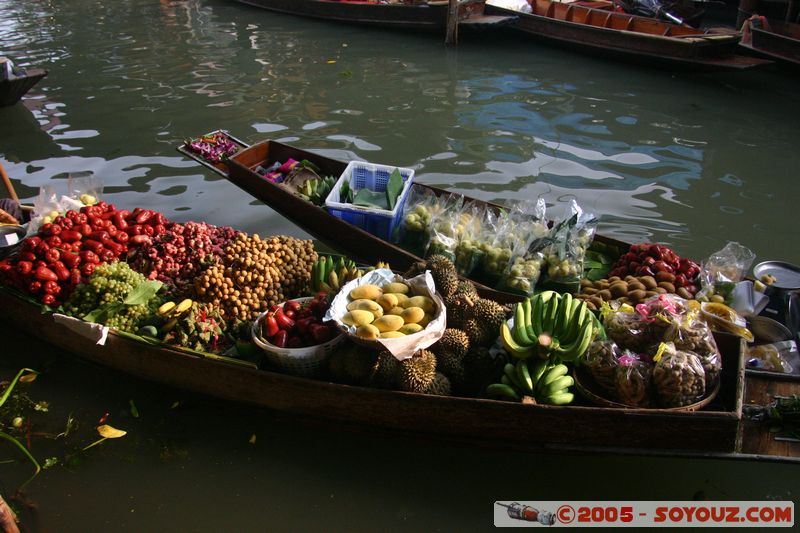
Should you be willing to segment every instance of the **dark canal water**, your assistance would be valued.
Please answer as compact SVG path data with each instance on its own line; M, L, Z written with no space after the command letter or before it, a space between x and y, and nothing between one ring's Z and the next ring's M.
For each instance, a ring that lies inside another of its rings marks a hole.
M414 168L419 182L441 185L492 201L543 195L555 210L572 196L602 215L600 232L630 241L660 241L698 260L734 239L757 252L757 261L776 258L800 264L797 234L800 97L795 76L779 71L725 74L671 72L604 61L506 36L462 34L458 48L444 48L441 35L417 35L344 27L273 14L221 0L100 2L96 0L0 1L0 52L24 67L45 67L51 72L20 105L0 109L0 158L21 197L31 201L43 185L66 189L68 176L102 177L106 199L124 207L148 206L178 221L201 220L261 233L304 233L232 185L181 157L174 148L184 137L223 127L251 142L270 137L344 159L356 158ZM26 389L33 400L49 402L50 412L36 414L39 426L55 435L63 431L69 416L79 424L65 439L34 438L34 455L59 459L24 488L36 510L23 513L32 531L113 531L400 530L465 531L491 528L494 500L687 500L696 496L719 500L793 499L797 489L798 466L691 459L508 453L370 432L356 433L159 387L85 363L4 327L0 368L5 378L24 364L48 371ZM10 447L0 446L0 492L7 496L29 477L30 465L1 461L15 456ZM76 456L69 453L95 440L92 429L103 414L130 434ZM140 417L131 416L131 399Z

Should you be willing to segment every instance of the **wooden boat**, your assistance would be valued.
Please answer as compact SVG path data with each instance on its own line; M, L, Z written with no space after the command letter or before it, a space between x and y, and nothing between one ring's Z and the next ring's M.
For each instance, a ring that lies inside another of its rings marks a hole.
M0 107L13 105L18 101L37 83L49 73L45 70L41 69L28 69L24 76L14 78L0 81Z
M777 20L768 20L763 16L754 15L743 23L741 46L749 51L768 58L800 67L800 24L796 24Z
M275 141L267 140L244 148L227 162L209 166L183 146L178 148L181 153L199 161L241 188L305 230L317 239L352 258L367 264L373 264L378 261L385 261L398 271L406 270L424 259L396 245L329 214L324 208L315 206L284 188L268 181L254 170L260 166L267 167L276 161L285 161L291 158L299 161L306 159L318 166L320 175L341 176L348 163ZM503 303L517 302L523 298L519 295L501 291L475 283L482 295ZM623 253L628 249L629 244L610 238L598 235L594 239ZM438 196L452 194L441 188L416 183L416 186L425 187ZM466 198L498 211L501 206L474 199Z
M343 23L399 29L426 30L443 30L447 27L448 9L448 1L407 1L347 0L238 0L242 3L277 12ZM494 16L484 16L484 0L460 0L458 8L458 25L490 26L510 22L514 15Z
M768 64L766 60L735 54L740 37L738 32L712 34L687 26L674 24L645 17L615 12L608 7L609 2L582 2L564 3L548 0L528 0L532 10L531 14L521 13L488 4L485 9L486 14L506 15L517 14L517 20L511 23L510 27L534 38L575 49L643 63L707 69L745 69Z

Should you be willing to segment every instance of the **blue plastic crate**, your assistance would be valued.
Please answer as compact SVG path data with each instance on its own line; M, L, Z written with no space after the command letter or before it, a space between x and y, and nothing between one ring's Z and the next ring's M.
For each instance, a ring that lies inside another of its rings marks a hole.
M391 240L392 232L399 221L413 180L414 173L413 169L376 164L360 161L351 161L330 192L325 202L326 209L332 215L356 226L370 233L386 240ZM404 186L392 211L353 205L339 202L341 186L347 180L351 189L355 191L365 188L377 192L384 192L390 176L395 169L398 169L404 181Z

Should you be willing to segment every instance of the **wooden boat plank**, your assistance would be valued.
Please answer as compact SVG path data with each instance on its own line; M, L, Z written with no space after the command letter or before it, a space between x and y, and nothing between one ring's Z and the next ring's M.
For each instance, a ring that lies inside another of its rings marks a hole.
M50 314L42 314L36 306L3 289L0 293L0 316L11 327L36 335L44 341L98 363L138 377L228 400L256 405L287 413L367 426L490 444L500 448L528 449L557 448L563 446L599 449L648 449L732 453L736 451L736 439L741 413L736 406L742 392L730 388L739 378L744 360L737 344L724 336L718 339L723 357L723 368L731 369L712 410L693 412L570 406L566 407L528 405L490 400L424 395L366 388L295 377L264 370L257 370L192 356L182 351L148 345L111 333L104 347L90 339L77 335L65 326L55 323Z
M742 425L742 439L741 452L769 456L800 457L800 442L795 442L775 440L776 434L770 431L769 425L750 423L744 421ZM770 403L774 396L790 396L794 394L800 394L800 385L794 381L771 379L761 376L754 376L748 375L745 393L745 400L746 404L764 405Z
M18 101L35 85L48 74L47 70L33 68L35 69L28 69L25 76L19 77L9 80L4 80L0 81L0 106L8 106L12 105Z

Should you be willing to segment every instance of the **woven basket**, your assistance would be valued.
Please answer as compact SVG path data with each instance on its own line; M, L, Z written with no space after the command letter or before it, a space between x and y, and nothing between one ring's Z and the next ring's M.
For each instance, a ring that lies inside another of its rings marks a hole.
M340 334L323 344L300 348L280 348L270 343L261 336L261 325L268 312L260 314L253 323L251 332L254 343L262 349L268 362L273 367L290 374L307 377L313 377L322 374L328 359L339 344L346 339L346 335ZM297 298L301 304L312 299L311 298Z

